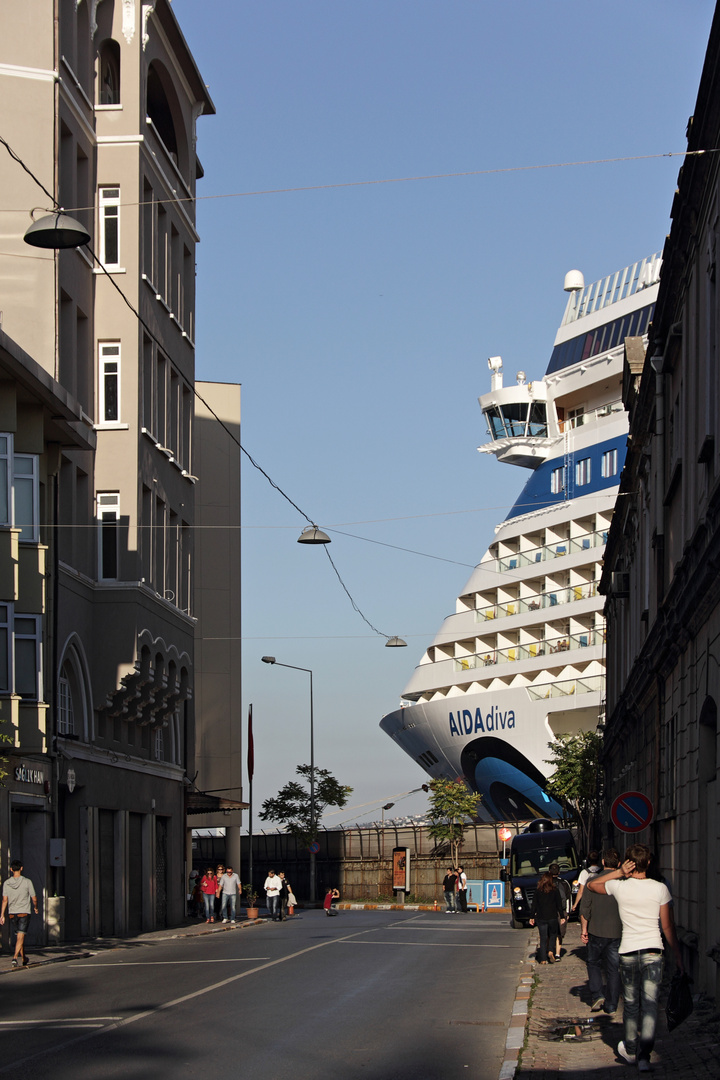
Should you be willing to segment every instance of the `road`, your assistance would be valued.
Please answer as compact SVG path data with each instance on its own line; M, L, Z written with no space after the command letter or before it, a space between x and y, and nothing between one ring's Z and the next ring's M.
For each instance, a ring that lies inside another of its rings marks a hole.
M0 1022L0 1075L19 1072L36 1080L143 1080L210 1075L254 1080L312 1080L319 1077L374 1080L497 1080L527 935L510 930L506 914L450 915L418 912L344 911L330 919L321 911L307 911L286 922L174 940L130 942L92 957L15 972L3 977Z

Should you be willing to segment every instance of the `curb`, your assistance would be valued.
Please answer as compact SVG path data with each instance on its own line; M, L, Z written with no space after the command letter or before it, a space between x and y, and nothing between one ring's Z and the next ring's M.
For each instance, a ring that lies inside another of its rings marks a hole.
M523 960L520 969L520 975L507 1032L505 1048L505 1055L497 1080L513 1080L518 1067L520 1053L523 1048L528 1017L529 1001L532 989L534 964L533 960ZM528 949L532 941L532 935L528 935Z

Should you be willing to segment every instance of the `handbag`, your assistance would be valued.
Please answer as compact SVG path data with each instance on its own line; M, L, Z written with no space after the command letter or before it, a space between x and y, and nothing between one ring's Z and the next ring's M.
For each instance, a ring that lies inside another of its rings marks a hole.
M676 972L671 981L670 989L666 1006L666 1013L668 1030L671 1031L686 1019L693 1011L694 1006L690 989L691 977L685 973Z

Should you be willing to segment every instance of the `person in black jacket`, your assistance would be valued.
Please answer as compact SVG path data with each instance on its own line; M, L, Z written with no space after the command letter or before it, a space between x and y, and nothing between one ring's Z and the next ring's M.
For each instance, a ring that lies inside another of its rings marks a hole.
M555 963L555 956L552 950L560 932L559 922L563 920L564 911L563 902L556 887L551 873L547 872L542 875L539 881L531 909L530 926L537 925L540 936L540 961L543 965L548 962Z

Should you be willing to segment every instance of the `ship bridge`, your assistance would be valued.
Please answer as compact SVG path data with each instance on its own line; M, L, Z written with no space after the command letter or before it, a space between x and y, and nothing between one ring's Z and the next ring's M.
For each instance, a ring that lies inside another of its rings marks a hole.
M502 462L534 469L544 461L555 441L555 436L550 435L548 424L547 385L543 380L527 383L524 372L518 372L516 386L503 387L502 357L490 357L487 363L492 373L490 392L480 396L478 400L487 424L492 441L477 448L482 453L492 453Z

